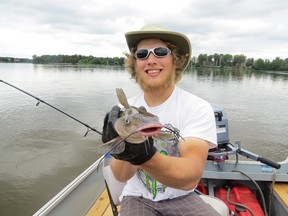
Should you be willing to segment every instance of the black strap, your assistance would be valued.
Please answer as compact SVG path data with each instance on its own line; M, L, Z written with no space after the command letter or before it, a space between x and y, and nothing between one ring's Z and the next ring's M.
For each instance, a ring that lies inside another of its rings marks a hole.
M112 210L113 216L118 216L118 212L117 207L113 201L109 188L107 182L104 180L108 194L108 195L110 202Z

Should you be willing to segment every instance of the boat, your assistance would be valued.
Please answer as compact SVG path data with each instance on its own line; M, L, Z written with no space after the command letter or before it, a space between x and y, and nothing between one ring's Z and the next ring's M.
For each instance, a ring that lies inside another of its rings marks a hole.
M233 145L229 140L229 134L228 121L223 108L213 105L217 130L218 147L209 151L205 169L203 175L199 184L195 190L201 196L208 198L207 202L213 201L212 207L225 209L221 215L231 215L248 216L252 215L259 216L263 215L268 216L288 216L288 157L283 162L276 162L260 156L254 153L242 148L241 142L236 140ZM49 215L49 216L60 215L113 216L118 215L119 205L119 196L125 184L116 180L111 171L109 164L110 155L104 155L78 176L35 213L34 216L38 216Z

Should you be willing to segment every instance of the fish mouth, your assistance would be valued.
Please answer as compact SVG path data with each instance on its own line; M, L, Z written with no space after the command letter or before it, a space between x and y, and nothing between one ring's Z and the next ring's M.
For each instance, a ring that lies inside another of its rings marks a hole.
M141 136L152 136L160 132L162 127L164 126L162 125L154 125L152 126L147 126L140 128L136 131L137 134Z

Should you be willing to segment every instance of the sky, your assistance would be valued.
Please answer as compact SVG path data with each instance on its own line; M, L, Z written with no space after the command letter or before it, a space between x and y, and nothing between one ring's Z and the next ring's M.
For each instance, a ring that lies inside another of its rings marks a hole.
M56 55L60 54L69 55L79 54L100 57L124 57L123 53L128 51L125 39L125 32L138 30L147 23L159 23L167 26L172 30L181 32L187 35L192 44L192 55L196 57L200 54L228 54L237 55L242 54L249 58L275 59L277 56L283 59L288 58L288 0L282 0L172 0L89 0L0 0L0 57L30 58L34 55Z

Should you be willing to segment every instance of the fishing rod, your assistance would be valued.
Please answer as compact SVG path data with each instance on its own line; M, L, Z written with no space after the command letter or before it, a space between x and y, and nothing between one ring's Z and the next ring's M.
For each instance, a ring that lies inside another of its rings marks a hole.
M36 104L37 107L40 103L40 102L45 104L61 113L69 117L74 120L83 125L87 128L87 132L85 133L84 137L91 131L93 131L101 135L102 135L102 133L96 129L81 121L72 116L65 112L59 109L43 100L23 90L5 81L0 79L0 83L1 82L5 84L22 92L28 95L33 98L35 98L38 102Z

